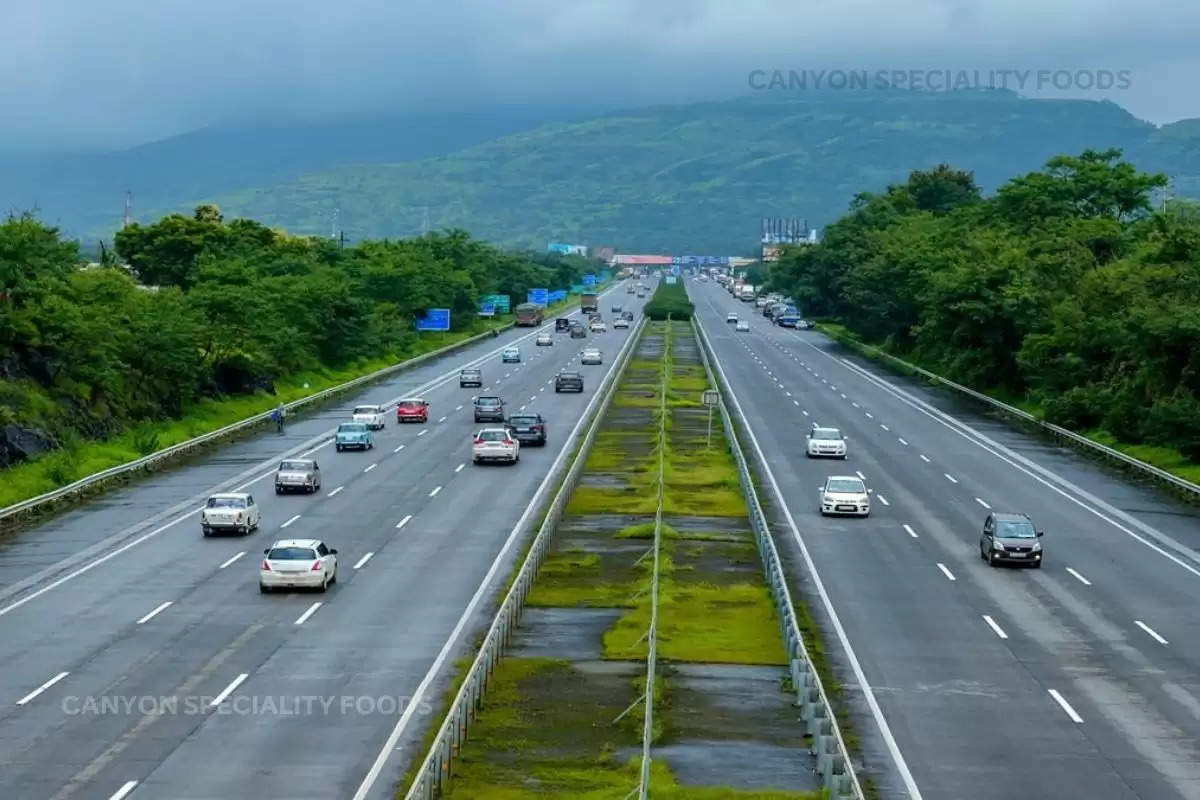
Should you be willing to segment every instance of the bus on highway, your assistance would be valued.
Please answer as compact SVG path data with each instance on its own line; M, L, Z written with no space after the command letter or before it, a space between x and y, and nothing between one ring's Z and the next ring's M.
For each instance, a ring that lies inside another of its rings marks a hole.
M535 327L542 324L544 316L543 308L539 305L532 303L524 303L517 305L514 311L516 316L515 326Z

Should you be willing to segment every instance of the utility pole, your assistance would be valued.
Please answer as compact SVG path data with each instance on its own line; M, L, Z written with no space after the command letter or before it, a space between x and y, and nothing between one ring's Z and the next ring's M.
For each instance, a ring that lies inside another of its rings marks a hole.
M132 224L132 195L130 190L127 190L125 194L124 210L123 217L122 228L125 228Z

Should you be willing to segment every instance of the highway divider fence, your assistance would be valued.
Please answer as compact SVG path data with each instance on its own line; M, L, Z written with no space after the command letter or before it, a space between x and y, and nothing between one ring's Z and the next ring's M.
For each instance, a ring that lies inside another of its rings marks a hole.
M526 599L549 550L553 533L562 518L570 497L582 474L601 421L609 407L619 383L646 325L646 317L641 317L627 338L613 366L598 391L599 401L593 406L587 427L574 458L559 468L566 471L558 490L549 504L527 554L500 605L434 739L405 796L406 800L434 800L451 777L452 762L465 742L495 668L503 656L519 623Z
M885 362L905 373L922 377L932 384L939 385L984 404L997 411L1090 453L1118 463L1143 477L1153 480L1194 502L1200 502L1200 485L1185 479L1055 424L1046 422L1023 410L1004 403L988 395L952 381L873 346L864 343L851 336L822 329L824 333L837 341L874 359Z
M834 800L864 800L864 794L831 703L802 637L786 575L756 489L750 466L740 442L739 428L729 410L736 407L729 396L729 388L722 383L712 365L716 356L704 331L693 317L692 324L697 340L701 343L700 353L710 382L722 394L719 409L731 451L735 460L767 581L779 615L782 635L788 656L790 675L798 706L811 742L810 753L814 760L813 767ZM742 425L749 424L739 419Z

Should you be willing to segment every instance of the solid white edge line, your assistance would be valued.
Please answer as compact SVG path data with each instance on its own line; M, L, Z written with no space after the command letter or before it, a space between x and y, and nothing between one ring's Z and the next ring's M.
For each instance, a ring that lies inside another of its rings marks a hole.
M1059 692L1055 689L1047 689L1048 693L1067 714L1072 721L1077 724L1083 723L1083 720L1073 708Z
M985 614L981 616L987 624L995 633L1000 639L1008 639L1008 637L1004 630L997 624L991 616Z
M421 705L424 696L442 668L499 570L502 563L530 518L540 506L541 497L567 454L567 445L574 441L599 398L599 393L593 392L589 401L570 433L564 440L557 456L546 473L525 510L510 533L431 666L406 703L404 709L368 772L353 796L353 800L364 800L378 778L412 717ZM632 339L628 336L622 344L631 343Z
M214 698L209 704L209 708L214 708L218 706L248 678L248 673L241 673Z
M956 581L956 579L952 572L941 562L937 562L938 567L947 578L948 580L952 581Z
M910 525L904 523L903 527L906 532L913 538L919 538L918 535Z
M1087 586L1092 586L1091 582L1078 572L1070 567L1066 567L1065 570L1080 582Z
M111 800L122 800L129 795L138 784L139 782L135 780L129 780L108 799Z
M461 463L455 468L454 472L457 473L461 471L465 466L465 463Z
M135 623L140 625L145 623L173 604L173 601L165 601L157 607L141 618Z
M285 522L280 525L280 528L286 528L301 518L302 514L296 514Z
M16 702L16 705L22 706L28 703L66 677L70 674L67 670L58 674Z
M356 563L354 564L353 569L361 569L373 556L375 552L368 552Z
M1134 620L1135 624L1159 643L1163 645L1169 644L1169 642L1159 634L1143 622L1140 620Z
M811 556L792 515L789 507L751 427L747 425L746 430L761 465L776 497L796 543L800 550L812 580L852 670L895 766L912 800L922 800L922 796L880 706L873 690L858 659ZM714 357L713 362L740 416L745 419L740 402L718 359ZM715 351L708 339L704 324L696 317L698 328L715 357Z
M377 464L372 464L367 466L363 470L364 473L369 472L376 468L376 466L379 464L375 463Z
M403 527L412 519L412 515L406 515L396 526L397 530Z
M323 604L323 603L319 601L313 603L300 617L295 620L294 625L301 625L311 617Z
M980 498L976 496L975 501L985 509L991 509L991 506L987 502Z
M229 558L218 567L220 569L226 568L235 562L239 559L246 554L246 551L242 551Z
M437 495L443 487L439 485L434 488L430 492L428 496L433 497Z

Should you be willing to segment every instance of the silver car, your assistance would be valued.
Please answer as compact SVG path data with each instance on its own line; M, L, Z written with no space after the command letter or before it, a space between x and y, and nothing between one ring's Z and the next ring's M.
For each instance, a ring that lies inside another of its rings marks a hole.
M314 459L289 459L281 462L278 468L275 478L275 488L276 494L282 494L288 491L301 491L307 493L311 493L321 490L321 476L319 466Z
M585 348L580 354L580 363L583 365L598 365L602 364L602 356L601 351L597 348Z
M870 512L870 503L869 494L864 481L855 476L830 476L820 491L820 512L822 516L830 514L843 515L868 516Z

